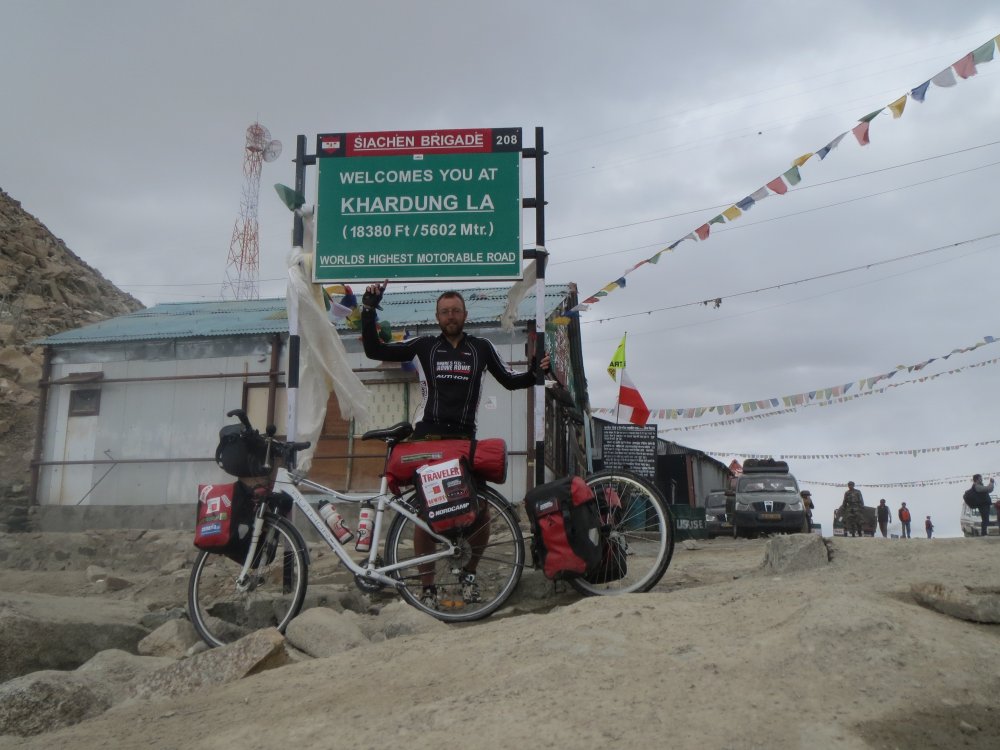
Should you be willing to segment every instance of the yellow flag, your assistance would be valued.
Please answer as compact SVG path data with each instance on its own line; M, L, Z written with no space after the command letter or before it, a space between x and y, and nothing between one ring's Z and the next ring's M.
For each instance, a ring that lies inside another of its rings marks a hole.
M899 118L903 113L906 104L907 96L904 95L890 104L888 106L892 113L894 119Z
M797 167L800 167L811 158L814 154L814 152L811 152L804 154L794 160L793 160L792 164Z
M625 350L626 336L624 335L608 366L608 371L609 375L613 381L617 382L616 374L618 369L624 369L626 365L625 360Z

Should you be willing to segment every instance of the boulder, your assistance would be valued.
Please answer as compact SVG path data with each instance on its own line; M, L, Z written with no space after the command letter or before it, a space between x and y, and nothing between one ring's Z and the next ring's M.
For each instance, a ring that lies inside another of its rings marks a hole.
M139 677L132 685L131 696L125 703L169 697L185 694L199 687L226 684L260 672L279 667L290 662L284 647L285 639L276 628L268 628L256 631L229 645L209 650Z
M325 658L357 647L367 643L368 639L362 630L363 617L351 611L337 611L323 607L316 607L303 612L290 622L286 629L286 638L293 647L315 658Z
M187 619L170 619L139 642L137 648L139 654L145 656L151 656L172 657L178 659L184 657L190 647L201 640L192 624Z
M0 685L0 735L30 736L75 724L104 712L112 705L109 694L92 680L80 676L75 673L49 670L22 676Z
M815 534L792 534L774 537L768 541L762 566L765 571L772 574L781 574L822 567L829 563L829 551L823 539Z
M109 649L117 649L134 653L140 640L149 633L137 623L144 613L142 607L132 602L101 600L82 598L72 600L72 606L67 606L67 598L37 594L7 594L0 603L0 683L31 672L48 669L65 670L75 669L99 652Z
M74 672L50 670L40 671L19 677L0 685L0 735L30 736L72 725L102 713L131 695L129 684L142 674L173 663L173 659L136 656L120 650L107 650L97 654Z
M996 624L1000 623L1000 590L975 588L966 586L946 586L940 583L926 582L911 585L911 592L916 600L924 606L952 617L972 622Z
M88 679L100 686L108 693L112 706L131 696L130 684L140 676L174 663L175 659L168 657L142 656L115 649L111 649L98 653L78 668L74 673L79 677Z

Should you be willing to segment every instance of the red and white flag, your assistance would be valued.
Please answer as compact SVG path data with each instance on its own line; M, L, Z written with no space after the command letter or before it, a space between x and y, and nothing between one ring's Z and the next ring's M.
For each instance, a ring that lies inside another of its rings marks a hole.
M636 387L625 370L621 370L619 401L619 413L631 423L642 426L649 420L650 412Z

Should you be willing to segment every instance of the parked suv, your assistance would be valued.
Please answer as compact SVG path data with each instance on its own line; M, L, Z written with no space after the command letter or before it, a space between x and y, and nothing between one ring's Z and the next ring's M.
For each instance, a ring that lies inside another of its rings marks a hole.
M787 462L770 459L749 459L744 463L742 475L737 478L732 519L734 537L756 536L760 533L796 533L805 531L807 516L795 477L789 473Z
M726 503L726 490L710 490L705 500L706 535L709 539L721 535L732 535L732 525L728 519Z

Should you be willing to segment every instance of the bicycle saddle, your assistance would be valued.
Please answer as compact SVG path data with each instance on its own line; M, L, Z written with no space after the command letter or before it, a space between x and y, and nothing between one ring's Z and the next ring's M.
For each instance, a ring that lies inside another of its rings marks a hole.
M413 428L411 424L407 422L400 422L388 428L372 430L364 433L361 438L363 440L369 440L376 439L396 443L406 439L413 433Z

